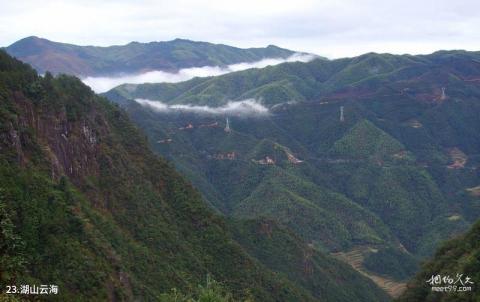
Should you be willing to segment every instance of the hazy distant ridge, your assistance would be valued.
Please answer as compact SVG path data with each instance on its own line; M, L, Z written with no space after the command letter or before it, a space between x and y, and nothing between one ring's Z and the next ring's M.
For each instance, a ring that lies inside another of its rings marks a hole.
M6 51L11 55L31 65L41 73L48 71L55 73L66 73L82 77L91 76L103 76L133 73L141 73L154 70L177 71L183 68L207 66L224 66L232 64L257 61L267 58L288 58L296 52L271 45L263 48L253 48L243 49L226 45L192 41L183 39L176 39L171 41L146 43L132 42L126 45L105 47L89 46L81 46L56 42L41 38L32 36L20 40L7 47Z

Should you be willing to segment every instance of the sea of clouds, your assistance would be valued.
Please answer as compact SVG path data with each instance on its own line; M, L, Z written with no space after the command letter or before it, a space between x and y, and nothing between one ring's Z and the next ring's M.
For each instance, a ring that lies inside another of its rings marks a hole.
M288 62L307 62L313 60L316 56L309 54L305 54L297 53L287 58L267 58L259 61L248 63L240 63L229 65L225 67L213 66L194 67L181 69L177 72L174 73L161 71L151 71L140 74L123 75L114 77L87 77L81 80L90 87L97 93L103 93L119 85L127 83L133 84L152 83L173 83L185 81L197 77L203 77L216 76L232 72L244 70L252 68L263 68L267 66Z
M222 106L216 107L192 105L174 104L169 105L159 101L155 101L144 99L135 99L136 102L155 111L160 112L169 113L178 111L187 112L198 114L211 115L237 116L250 117L260 117L269 115L269 111L267 107L263 106L258 100L253 99L249 99L238 101L231 101Z

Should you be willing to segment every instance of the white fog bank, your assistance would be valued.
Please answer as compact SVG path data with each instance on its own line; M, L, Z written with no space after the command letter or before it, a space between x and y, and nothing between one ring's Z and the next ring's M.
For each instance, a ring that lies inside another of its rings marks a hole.
M180 69L179 71L175 73L160 71L152 71L140 74L136 74L124 75L116 77L87 77L81 80L89 86L97 93L103 93L119 85L127 83L133 84L154 83L174 83L189 80L195 77L203 77L216 76L232 72L244 70L252 68L263 68L267 66L288 62L307 62L312 60L317 57L315 55L297 53L285 59L281 58L269 58L254 62L246 63L240 63L229 65L225 67L213 66L196 67Z
M269 114L269 110L258 101L254 99L248 99L240 101L232 101L222 106L218 107L191 105L181 105L179 104L169 105L159 101L155 101L144 99L135 99L136 102L155 111L167 113L178 111L188 112L198 114L220 115L241 116L265 116Z

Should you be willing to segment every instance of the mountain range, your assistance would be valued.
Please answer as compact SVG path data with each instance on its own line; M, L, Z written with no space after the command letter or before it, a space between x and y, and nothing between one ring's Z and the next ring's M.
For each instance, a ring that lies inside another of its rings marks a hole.
M271 220L229 220L215 213L202 199L201 195L163 159L153 154L149 149L146 138L119 107L96 95L77 78L65 75L54 77L49 73L41 77L29 66L0 51L0 279L2 286L1 299L20 301L25 297L6 294L3 285L18 286L22 284L46 284L58 286L58 295L49 295L49 299L57 301L157 301L172 291L192 292L211 277L221 283L236 300L279 301L388 301L388 296L372 282L342 262L306 244L296 235Z
M433 293L425 281L433 274L461 272L478 279L476 238L480 213L480 119L480 52L441 51L428 55L398 55L369 53L358 57L330 60L319 57L309 62L293 62L175 83L123 84L99 96L73 76L104 76L160 70L172 72L191 67L218 66L291 56L294 52L273 46L254 50L178 39L168 42L136 43L107 47L77 46L29 36L0 51L0 161L0 252L0 280L2 284L52 282L62 289L58 300L145 300L178 301L180 292L192 293L217 280L236 301L387 301L398 296L400 301L471 300L477 296L466 293L447 296ZM44 76L9 56L6 52L28 63Z
M135 122L145 131L154 150L165 157L201 191L212 207L227 216L242 219L266 218L276 221L319 250L339 256L398 296L400 285L415 273L418 263L432 255L440 242L465 231L480 215L480 201L475 189L480 183L478 170L480 139L479 132L480 52L441 51L428 55L396 55L371 53L353 58L290 63L236 72L217 77L197 78L182 83L126 84L107 92L105 96L124 107Z
M56 42L41 38L32 36L20 40L5 48L8 53L16 58L32 65L38 72L43 73L49 71L55 74L63 73L77 76L81 78L91 76L116 76L124 74L137 74L149 71L162 71L175 72L183 68L210 66L224 66L232 64L253 62L268 58L280 58L284 59L291 56L296 52L270 45L264 48L253 48L243 49L221 44L215 44L204 42L197 42L184 39L177 39L165 42L156 42L144 43L134 42L124 45L103 47L93 46L81 46Z

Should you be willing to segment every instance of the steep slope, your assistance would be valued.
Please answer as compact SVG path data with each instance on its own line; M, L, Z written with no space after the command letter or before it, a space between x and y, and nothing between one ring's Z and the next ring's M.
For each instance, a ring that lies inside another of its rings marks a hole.
M105 47L83 46L55 42L36 37L28 37L14 43L5 49L9 54L31 65L41 73L48 71L55 73L63 73L81 76L101 76L125 73L137 73L154 70L176 71L182 68L208 66L223 66L237 63L258 61L265 58L286 58L294 54L294 52L271 45L265 48L257 48L243 49L224 45L178 39L172 41L143 43L133 42L126 45Z
M242 218L265 217L275 220L287 226L306 240L316 246L333 250L343 250L351 247L353 242L367 244L376 244L394 240L384 224L374 215L340 194L332 192L291 173L272 168L266 175L261 182L249 196L235 205L233 216Z
M466 234L445 243L437 250L434 257L423 265L421 271L409 282L407 290L398 300L411 302L420 301L478 301L480 297L480 290L478 284L478 280L480 280L480 222L476 222L473 226ZM433 291L431 287L451 287L450 292ZM435 279L432 283L432 279L438 276L445 281Z
M335 142L330 152L334 156L355 159L373 159L382 160L400 153L400 152L405 151L405 147L399 142L390 136L367 120L363 120L359 122L345 134L342 138Z
M317 254L323 260L315 266L315 282L322 286L318 290L299 282L292 276L277 273L275 267L268 267L249 254L233 239L231 232L242 232L241 223L237 229L233 228L206 206L198 193L163 160L150 152L145 138L118 107L97 96L77 79L69 76L52 77L48 72L42 79L28 66L16 61L0 50L0 228L0 284L53 284L59 286L59 295L48 297L60 301L154 301L174 287L184 292L193 291L209 275L222 283L235 298L252 297L257 301L324 301L348 301L352 297L360 301L369 301L371 296L377 301L387 301L388 297L370 281L323 254ZM285 253L276 252L273 259L295 254L289 251L303 245L299 240L288 239L283 246ZM349 296L337 295L339 288L350 288L353 293ZM340 273L344 278L333 287L328 286Z
M319 252L310 244L306 244L293 233L279 226L275 221L264 219L258 220L238 220L231 223L231 227L235 238L249 253L253 255L268 267L280 274L284 275L295 283L310 290L320 301L338 300L353 301L371 301L382 299L387 296L371 284L360 282L356 283L345 282L345 280L354 280L361 281L362 277L357 273L353 273L349 266L337 260L332 259Z

